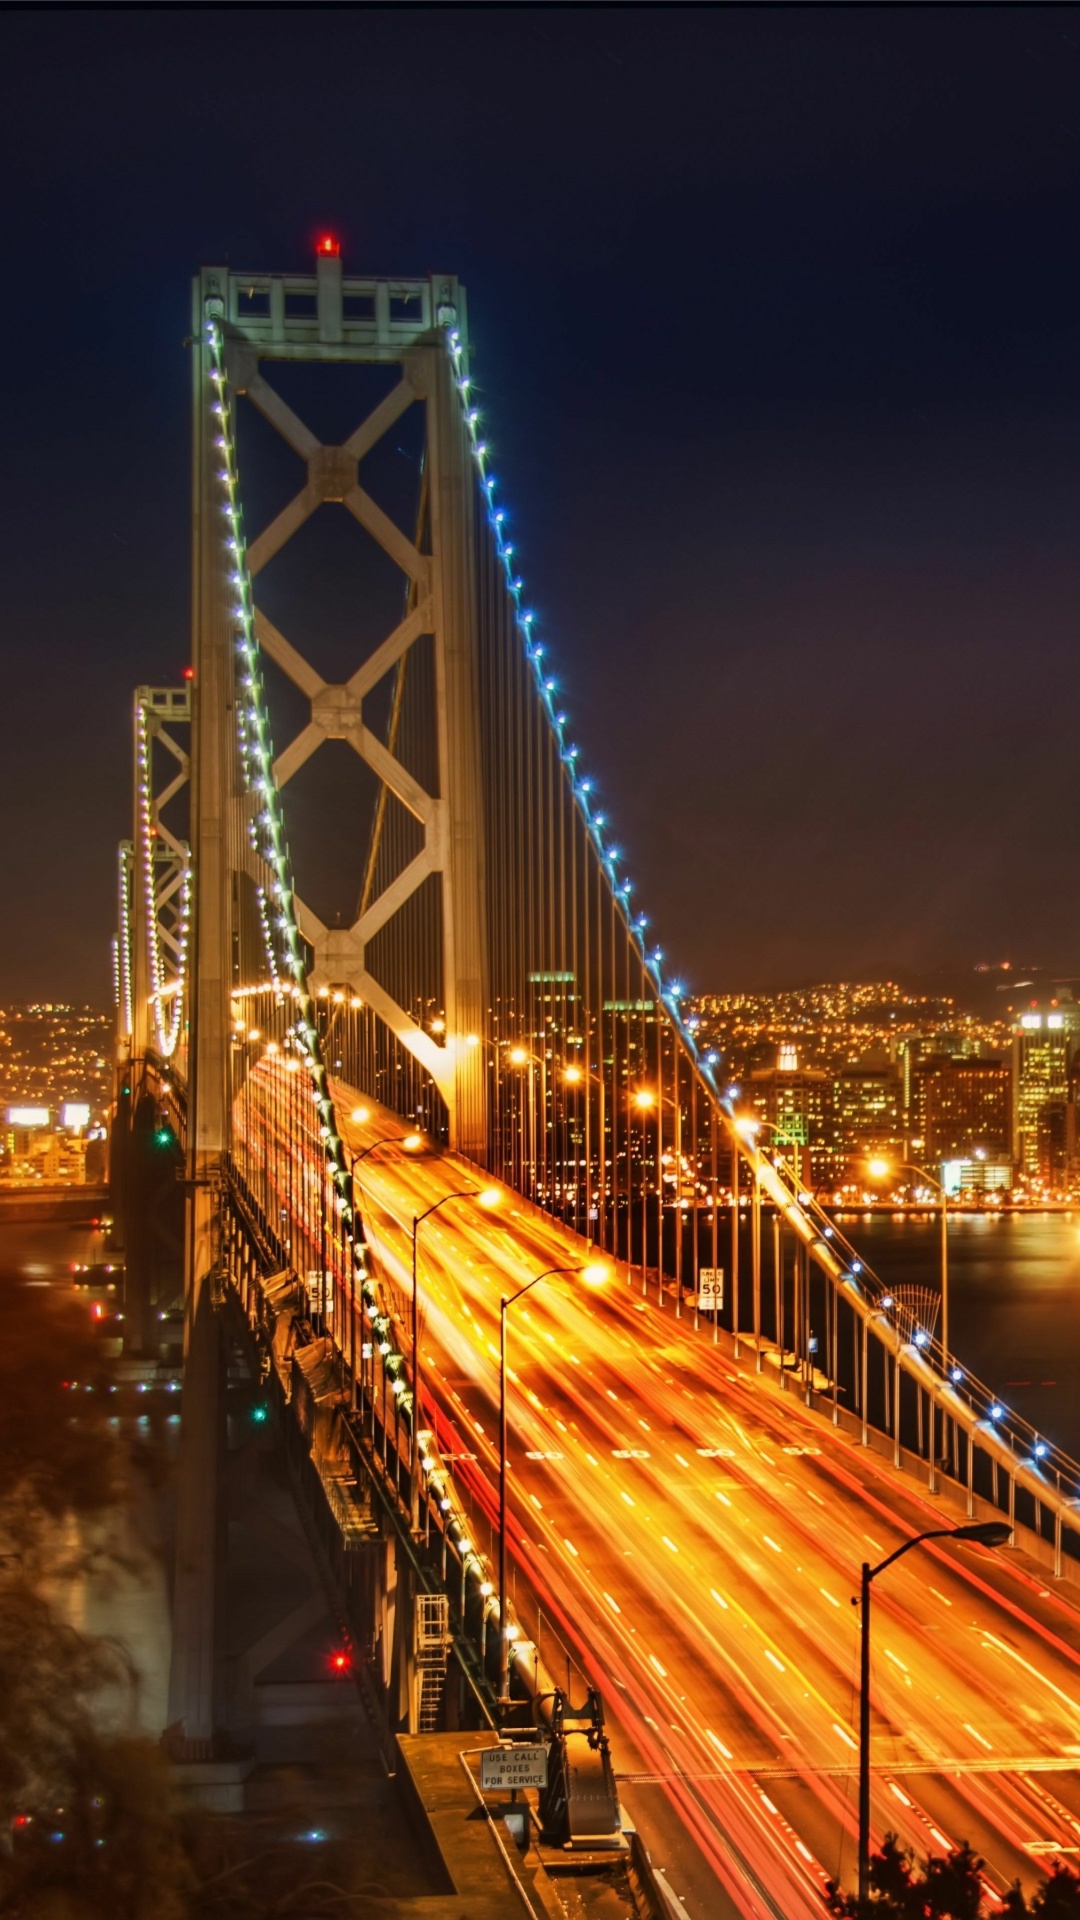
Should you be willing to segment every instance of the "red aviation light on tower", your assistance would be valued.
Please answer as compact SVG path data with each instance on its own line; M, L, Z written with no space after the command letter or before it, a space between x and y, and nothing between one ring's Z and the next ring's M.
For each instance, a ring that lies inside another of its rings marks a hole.
M339 257L341 252L341 242L331 234L325 233L318 238L316 249L317 257Z

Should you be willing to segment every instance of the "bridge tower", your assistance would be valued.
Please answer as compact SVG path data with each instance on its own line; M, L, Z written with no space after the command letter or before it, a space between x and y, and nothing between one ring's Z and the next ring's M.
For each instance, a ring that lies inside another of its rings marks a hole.
M274 784L281 789L326 741L345 741L377 778L379 798L356 916L349 926L327 926L298 888L292 905L309 952L311 989L333 983L369 1007L442 1095L449 1144L480 1163L487 1155L486 1062L478 1040L487 1003L483 825L477 715L475 508L469 445L444 339L451 324L465 342L465 292L452 275L405 281L344 278L337 244L323 240L313 275L254 274L207 266L194 282L192 344L194 394L191 835L195 884L191 954L184 1402L170 1715L178 1750L194 1759L210 1756L214 1733L216 1483L221 1413L221 1335L212 1308L219 1259L219 1205L230 1152L230 992L237 983L238 924L254 893L265 908L273 877L252 831L259 796L244 786L237 751L237 709L244 692L237 666L236 584L222 516L221 450L206 392L214 374L207 321L218 323L225 342L223 401L251 406L306 466L306 483L246 548L260 648L307 704L308 718L274 762ZM258 605L258 576L316 511L329 503L349 513L401 572L402 617L343 679L330 683ZM341 444L324 444L271 382L274 362L321 369L378 366L399 376ZM434 751L427 775L366 723L365 702L389 673L399 695L405 667L423 641L434 716ZM423 483L414 531L405 533L361 483L361 463L414 405L423 415ZM432 1020L369 961L372 943L422 895L438 946ZM409 816L416 851L390 875L380 856L387 801Z

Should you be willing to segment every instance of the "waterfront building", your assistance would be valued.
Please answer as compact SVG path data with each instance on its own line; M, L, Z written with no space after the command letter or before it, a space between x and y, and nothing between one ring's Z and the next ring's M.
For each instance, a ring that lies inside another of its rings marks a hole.
M771 1139L806 1149L809 1155L813 1180L829 1178L834 1169L835 1131L831 1077L822 1070L801 1065L797 1050L791 1043L782 1043L777 1050L775 1066L752 1069L746 1084L746 1102L754 1114L767 1123Z
M935 1054L920 1060L914 1069L911 1114L911 1142L922 1141L917 1154L928 1166L945 1161L970 1160L976 1149L997 1161L1009 1161L1012 1148L1012 1066L1000 1059L963 1057Z
M889 1159L903 1158L902 1080L884 1047L874 1047L837 1076L834 1083L834 1101L837 1148L850 1168L876 1156Z
M1080 1036L1080 1009L1065 989L1047 1002L1033 1001L1014 1018L1012 1054L1013 1100L1013 1159L1028 1178L1061 1185L1068 1165L1070 1133L1075 1136L1075 1121L1070 1122L1066 1110L1076 1111L1071 1100L1070 1069Z
M942 1185L949 1197L976 1196L993 1194L1006 1195L1013 1187L1013 1169L1011 1160L976 1157L969 1159L953 1159L944 1161L941 1170Z

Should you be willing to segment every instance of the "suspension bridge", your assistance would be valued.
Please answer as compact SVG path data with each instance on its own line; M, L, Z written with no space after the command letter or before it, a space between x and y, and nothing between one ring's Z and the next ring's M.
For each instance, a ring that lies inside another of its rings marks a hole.
M630 1813L691 1911L798 1918L820 1912L826 1881L855 1875L858 1622L850 1603L861 1561L932 1525L1005 1513L1013 1552L930 1546L882 1583L873 1682L872 1823L926 1852L971 1838L993 1893L1080 1845L1080 1626L1073 1605L1080 1469L997 1401L855 1251L807 1186L799 1156L760 1141L653 938L569 718L554 653L527 591L470 349L465 290L454 276L351 278L327 239L310 275L202 269L193 290L193 629L189 677L135 694L132 833L120 850L116 989L120 1068L112 1162L132 1218L148 1204L146 1139L163 1147L185 1212L182 1292L172 1293L151 1258L129 1260L128 1343L151 1358L181 1312L184 1368L170 1707L173 1755L208 1765L237 1732L220 1652L224 1381L242 1375L283 1433L291 1477L346 1633L388 1729L545 1724L556 1751L544 1818L572 1846L612 1845Z

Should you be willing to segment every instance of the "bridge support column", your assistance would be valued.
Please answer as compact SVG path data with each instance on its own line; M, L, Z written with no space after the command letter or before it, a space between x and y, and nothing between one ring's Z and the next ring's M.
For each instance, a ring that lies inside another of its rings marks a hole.
M220 1259L215 1212L228 1144L229 994L232 964L230 874L237 867L238 824L233 783L233 639L227 564L208 406L209 359L205 327L211 301L220 309L223 274L206 268L195 283L193 319L193 690L191 776L191 842L195 875L191 969L192 1026L189 1045L188 1212L185 1258L185 1354L178 1501L177 1561L170 1682L170 1721L176 1753L195 1760L210 1750L214 1733L218 1499L222 1357L220 1332L213 1301L214 1276Z
M183 1386L183 1403L178 1498L172 1657L169 1688L170 1743L178 1759L198 1761L213 1757L217 1626L217 1572L218 1496L222 1419L220 1329L208 1284L204 1283L189 1302Z
M479 693L473 558L475 537L471 456L460 424L460 405L446 354L439 354L432 365L428 417L432 485L431 502L439 754L445 810L444 960L448 1041L454 1047L455 1079L450 1109L451 1147L482 1164L488 1160L488 1054L483 1042L489 1026L482 783L478 733Z

